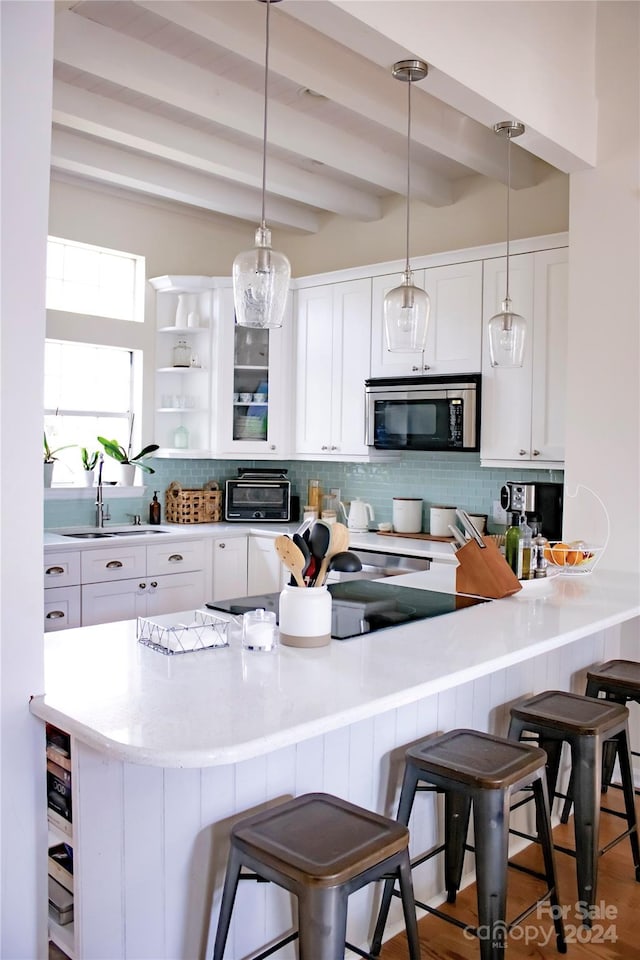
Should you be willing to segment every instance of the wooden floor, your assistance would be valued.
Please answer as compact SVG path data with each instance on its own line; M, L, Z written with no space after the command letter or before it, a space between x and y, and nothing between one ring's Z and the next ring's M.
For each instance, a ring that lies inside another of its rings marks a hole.
M577 899L574 858L560 853L556 855L560 902L568 908L565 924L569 960L640 960L640 884L636 879L628 840L623 840L599 859L597 902L602 904L602 919L594 919L591 932L578 927L574 906ZM480 960L478 940L467 938L462 930L435 917L425 916L419 922L419 930L422 960ZM520 931L513 930L509 937L505 960L558 958L551 919L537 919L535 910ZM541 888L540 882L516 870L509 870L508 917L515 917L532 902ZM472 924L478 923L475 905L475 886L470 886L460 893L454 907L443 905L443 909L451 912ZM381 960L407 960L408 955L405 935L399 935L385 945L380 955ZM624 823L620 819L603 814L601 821L601 846L621 831ZM573 848L573 824L571 819L566 826L559 825L554 831L554 842ZM538 845L531 845L516 861L541 869ZM606 804L617 809L621 808L621 791L610 789ZM640 798L636 798L636 807L640 819Z

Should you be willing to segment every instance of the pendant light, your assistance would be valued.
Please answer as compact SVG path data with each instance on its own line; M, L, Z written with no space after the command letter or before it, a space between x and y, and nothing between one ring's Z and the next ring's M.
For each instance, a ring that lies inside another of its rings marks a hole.
M383 310L385 335L387 350L391 352L423 352L425 346L430 308L430 300L425 290L415 286L409 260L410 214L410 177L411 165L410 158L411 136L411 86L413 82L424 79L428 72L428 65L422 60L403 60L395 63L392 69L392 77L408 83L407 140L406 238L406 262L401 285L386 293Z
M268 80L269 70L269 29L270 5L280 0L259 0L266 4L266 31L264 85L264 102L261 221L255 235L255 249L238 254L234 260L232 272L236 321L238 325L253 328L275 329L282 326L291 272L289 261L285 255L271 249L271 230L266 226L265 211L267 136Z
M507 139L507 209L506 270L506 294L502 304L502 310L490 319L488 327L491 366L513 368L522 367L523 363L527 324L524 318L511 310L509 278L510 242L510 203L511 181L511 140L521 135L525 129L524 124L514 121L504 121L494 125L494 133Z

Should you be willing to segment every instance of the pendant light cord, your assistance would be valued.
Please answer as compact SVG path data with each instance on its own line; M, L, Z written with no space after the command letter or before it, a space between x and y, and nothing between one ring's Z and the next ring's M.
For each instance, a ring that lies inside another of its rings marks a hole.
M511 176L511 134L507 133L507 202L506 206L507 216L506 260L506 301L510 300L510 287L509 283L510 277L509 271L510 249L510 208Z
M261 224L262 228L266 228L265 207L266 179L267 132L268 98L269 56L270 0L266 0L265 63L264 90L263 136L262 178Z
M406 201L406 264L405 271L408 277L410 270L410 257L409 253L410 243L410 195L411 173L411 92L412 80L409 78L408 83L407 138L407 178Z

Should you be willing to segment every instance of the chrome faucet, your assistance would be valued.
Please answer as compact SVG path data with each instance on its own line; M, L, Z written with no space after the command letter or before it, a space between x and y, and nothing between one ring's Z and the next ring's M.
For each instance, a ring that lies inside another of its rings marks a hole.
M99 456L98 478L97 485L97 498L95 503L96 509L96 527L101 528L104 526L104 521L110 519L109 505L103 503L103 490L102 473L104 461L104 455L102 452Z

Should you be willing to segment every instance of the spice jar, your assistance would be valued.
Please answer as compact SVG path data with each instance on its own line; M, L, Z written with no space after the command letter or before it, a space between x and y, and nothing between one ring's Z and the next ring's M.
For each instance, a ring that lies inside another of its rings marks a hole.
M173 349L173 367L190 367L192 355L190 344L186 340L181 338L177 342Z

